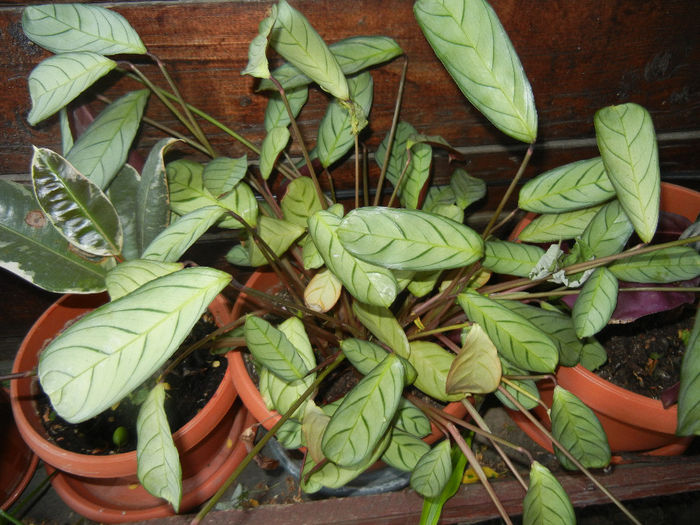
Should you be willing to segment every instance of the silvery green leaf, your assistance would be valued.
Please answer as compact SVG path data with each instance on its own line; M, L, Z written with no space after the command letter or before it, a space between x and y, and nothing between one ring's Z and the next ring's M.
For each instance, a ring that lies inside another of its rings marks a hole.
M417 133L414 127L406 122L400 121L396 127L394 139L388 161L388 166L386 170L387 178L394 183L398 180L406 165L408 153L407 144L409 138ZM387 134L378 147L375 154L375 159L380 168L383 168L386 158L386 154L389 143L390 133Z
M601 157L573 162L553 169L543 173L525 183L521 189L519 195L518 207L524 210L540 213L558 213L580 209L600 204L615 197L615 191L607 175Z
M525 242L543 243L548 242L555 242L560 240L571 239L580 236L600 208L600 206L567 212L540 215L524 228L522 232L518 235L518 239Z
M498 240L487 240L484 244L484 257L482 266L496 273L524 277L528 277L535 267L545 254L544 250L538 246L534 245Z
M141 177L135 169L128 164L124 164L121 169L112 180L107 190L107 195L117 212L123 233L122 256L125 260L129 260L138 258L141 252L138 242L136 228L136 201L133 196L137 193Z
M269 178L279 155L285 149L290 138L290 133L287 127L280 127L269 130L267 134L263 140L260 157L260 171L263 179Z
M606 267L600 267L595 269L582 288L573 307L572 315L577 337L581 338L594 335L607 325L617 304L618 282L614 275Z
M345 249L338 238L337 229L341 222L341 218L326 209L316 213L310 217L308 223L309 233L327 267L342 281L344 286L353 297L364 303L388 307L393 303L397 293L397 285L394 277L389 270L356 258Z
M270 35L270 44L280 55L337 99L346 100L350 98L347 82L343 73L337 61L322 39L303 15L284 0L280 0L277 6L277 16Z
M464 394L447 394L446 389L446 380L455 356L435 343L428 341L412 341L410 345L410 353L407 360L419 373L413 385L426 394L439 401L446 402L457 401L464 398Z
M324 262L316 246L310 236L307 235L302 238L300 242L302 249L302 257L304 268L308 270L313 269L317 269L323 266Z
M284 215L285 220L300 226L306 228L310 216L322 209L322 205L312 179L306 176L302 176L297 178L290 182L281 200L280 205Z
M406 398L402 397L393 423L396 428L422 438L431 433L431 423L425 414Z
M37 201L46 215L56 228L70 243L86 253L99 256L120 255L123 241L123 234L116 210L102 190L77 170L65 159L51 150L34 148L32 163L32 180Z
M174 511L178 513L182 494L182 472L179 459L179 454L173 440L164 407L165 399L165 383L159 382L150 392L139 410L136 426L138 439L137 444L137 474L140 482L149 493L156 497L166 499L173 507Z
M518 56L496 14L485 0L419 0L414 5L414 14L426 38L441 61L467 99L502 132L520 141L531 143L535 141L537 134L537 114L531 87L526 77Z
M411 209L417 209L419 204L420 196L430 174L430 169L432 161L432 149L430 145L423 143L419 143L408 149L407 157L409 162L408 167L400 183L398 178L394 179L391 173L387 172L387 178L391 181L394 186L399 185L398 193L400 203L405 207Z
M248 348L255 358L277 376L289 383L304 378L309 369L300 353L282 331L276 328L260 317L250 315L246 318L245 327L245 337Z
M656 230L658 220L660 203L660 171L656 138L651 117L646 109L633 103L606 107L596 112L594 120L598 145L605 168L621 204L633 224L638 235L645 242L650 242Z
M342 351L355 368L362 374L366 375L380 363L388 354L388 352L376 344L360 339L350 338L341 341L340 347Z
M497 349L479 324L473 324L470 329L462 345L460 352L453 361L446 379L446 393L451 394L461 393L486 394L494 391L499 387L501 376L501 367Z
M581 350L580 363L582 366L591 371L595 370L604 364L607 360L607 354L605 349L598 341L591 337L589 337Z
M472 291L468 291L458 296L458 301L470 320L481 325L503 356L512 363L525 370L544 373L553 372L558 362L559 356L558 349L550 337L521 315L496 301Z
M239 182L225 197L217 200L217 204L228 210L233 211L245 221L249 226L257 226L259 209L255 195L249 185L244 182ZM227 214L223 220L219 223L219 227L233 229L241 229L245 227L238 219Z
M61 133L62 154L65 157L72 147L74 143L74 141L66 108L64 106L59 112L59 122Z
M245 176L248 164L247 157L248 156L244 155L238 158L218 157L205 164L202 176L204 186L214 197L221 198L232 191Z
M592 410L574 395L561 387L557 385L554 389L552 406L550 416L552 423L552 434L555 439L580 462L587 468L601 468L606 466L610 463L611 453L605 432ZM577 470L576 466L555 446L555 452L560 463L569 470Z
M78 254L65 238L56 230L41 210L35 196L26 187L7 180L0 180L0 266L41 288L55 293L87 293L103 291L105 287L105 274L114 264L114 258L110 258L93 261Z
M591 255L598 258L616 254L622 251L632 233L634 228L619 202L615 200L601 207L581 235L581 241L589 248Z
M700 387L700 315L696 314L694 325L689 337L681 366L680 381L680 389L678 399L678 414L677 435L700 435L700 429Z
M287 449L294 450L299 448L303 445L302 440L302 434L301 423L298 421L293 419L289 419L282 424L274 436L282 446Z
M464 169L456 169L453 173L450 179L450 186L455 194L456 203L460 208L464 209L481 199L486 195L486 183L481 179L470 176Z
M65 106L88 88L97 80L116 67L116 62L92 52L72 52L49 57L36 66L30 74L27 81L32 103L32 108L27 118L30 125L34 125L52 115Z
M536 383L532 380L522 380L508 379L518 388L515 388L503 382L503 387L522 405L529 410L537 406L537 401L540 397ZM502 372L502 376L514 375L529 375L526 371L514 366L501 356L500 357ZM500 390L496 390L495 395L503 405L512 410L519 410Z
M575 525L576 521L574 510L565 491L549 470L535 460L531 465L529 487L523 502L523 525Z
M359 321L376 337L403 358L408 358L410 352L409 343L405 333L393 314L387 307L368 304L356 301L353 301L352 308L353 312Z
M451 452L449 440L444 440L432 447L432 449L420 458L412 473L410 480L410 484L413 489L421 495L428 498L433 498L438 496L448 481L452 470Z
M454 190L451 186L435 186L431 185L428 189L422 208L425 211L432 212L434 207L442 205L456 205L456 196Z
M138 259L119 264L108 273L106 279L107 290L110 296L110 300L114 301L122 297L135 290L144 284L154 279L183 269L183 263L168 263L142 259Z
M480 236L471 228L440 216L421 211L381 207L366 207L353 210L347 214L338 227L337 235L344 248L359 259L388 268L420 271L455 268L467 265L480 258L483 253L483 243Z
M424 498L420 520L420 525L436 525L439 523L443 507L446 502L456 494L463 482L467 460L464 454L456 443L451 450L452 471L448 480L438 496L434 498ZM471 445L471 440L468 440L468 444Z
M85 421L121 400L155 372L175 352L212 300L231 281L231 275L207 267L192 267L154 279L128 295L100 307L70 326L51 342L41 354L38 367L38 377L56 412L67 421L74 423Z
M382 456L382 461L395 468L407 472L412 472L420 459L423 456L430 450L430 446L421 439L414 435L396 428L391 428L391 440L388 447Z
M350 467L355 466L370 457L389 427L398 407L404 385L405 370L399 357L394 354L389 354L347 394L327 425L322 438L322 447L324 455L331 461L341 466Z
M261 215L258 221L258 234L273 252L278 256L284 253L304 231L302 227L289 222ZM227 254L227 259L234 264L257 267L267 264L268 260L252 238L250 238ZM241 246L244 251L239 251Z
M22 12L22 29L29 39L48 50L58 54L73 51L90 51L103 55L130 54L145 54L147 50L136 32L122 15L99 6L75 3L62 5L47 5L27 6Z
M290 118L281 96L279 93L272 93L269 97L264 116L264 124L266 133L275 128L287 127L291 122ZM302 108L306 104L308 97L308 89L305 85L297 88L291 89L285 92L286 97L295 118L297 117Z
M168 164L166 169L170 199L170 207L177 215L184 215L200 208L216 204L216 197L205 187L203 179L204 165L187 159L179 159Z
M700 275L700 255L692 248L685 246L677 246L628 257L614 262L608 268L618 280L641 283L668 283L692 279Z
M422 297L433 291L442 272L440 269L435 271L430 271L416 272L412 280L407 287L411 294L417 297Z
M150 91L144 88L143 90L129 92L107 106L80 136L66 157L69 162L94 183L104 190L125 163L132 143L140 126L142 116Z
M260 78L269 78L270 76L268 61L266 56L266 52L270 35L275 23L277 14L277 6L273 5L269 9L267 16L260 23L258 29L258 34L254 37L249 46L247 67L240 73L243 75L249 75Z
M458 223L464 223L464 212L461 208L456 205L446 205L436 204L431 209L431 213L445 217Z

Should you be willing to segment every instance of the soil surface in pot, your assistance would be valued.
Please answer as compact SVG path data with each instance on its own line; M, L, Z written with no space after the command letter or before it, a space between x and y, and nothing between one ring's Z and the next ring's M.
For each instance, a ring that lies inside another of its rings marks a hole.
M148 388L137 390L116 406L83 423L73 424L67 422L55 414L46 395L42 394L37 400L37 409L46 430L51 440L63 449L83 454L104 455L128 452L136 449L136 421L140 403L148 393ZM193 418L209 401L219 386L224 376L228 362L224 356L213 355L204 348L194 352L175 368L165 379L169 387L166 395L165 408L170 427L175 432ZM196 325L180 348L185 348L215 330L217 326L204 316ZM118 447L114 444L113 437L115 430L122 425L126 430L126 441Z

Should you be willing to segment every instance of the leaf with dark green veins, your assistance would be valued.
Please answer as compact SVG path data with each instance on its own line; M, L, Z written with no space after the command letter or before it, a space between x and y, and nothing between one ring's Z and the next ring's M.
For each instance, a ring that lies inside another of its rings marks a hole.
M391 428L391 440L386 450L382 456L382 461L395 468L407 472L412 472L421 457L430 450L430 446L417 436L403 431L396 428Z
M204 168L202 164L188 159L179 159L168 164L166 170L170 200L170 207L177 215L184 215L199 208L216 204L216 197L205 187L203 178Z
M614 276L623 281L642 283L668 283L693 279L700 274L700 254L692 248L685 246L677 246L637 255L633 255L627 258L621 259L613 263L608 267Z
M453 173L450 179L450 186L455 194L456 203L460 208L464 209L481 199L486 195L486 183L481 179L470 176L464 169L456 169Z
M575 525L576 521L574 510L565 491L549 470L535 460L531 465L529 487L523 502L523 525Z
M599 209L581 235L581 240L588 248L593 256L598 258L616 254L622 251L634 230L633 226L619 202L615 200Z
M106 282L111 301L116 300L135 290L144 284L157 278L183 269L184 265L181 263L166 263L141 259L123 262L107 273Z
M341 350L352 364L361 374L366 375L380 363L389 353L378 345L362 339L350 338L341 341L340 346Z
M538 246L495 239L493 240L487 240L484 244L484 258L482 264L484 267L496 273L511 275L522 277L528 277L530 273L544 254L544 250Z
M306 176L302 176L290 182L281 200L280 205L284 215L285 220L300 226L306 228L308 222L308 218L318 211L322 210L322 205L314 186L312 179Z
M424 500L419 525L437 525L439 521L443 506L451 497L455 495L461 485L467 463L467 460L463 453L457 445L452 445L451 458L453 466L451 475L446 485L437 497L433 498L424 498ZM468 446L471 446L472 438L467 439Z
M522 405L528 410L532 409L538 405L537 401L540 397L536 383L532 380L521 380L509 379L509 383L514 383L515 387L509 385L503 382L503 387ZM521 369L514 366L501 356L499 356L501 364L503 376L528 375L527 371ZM498 389L495 394L502 404L508 408L516 411L519 409Z
M218 157L205 164L202 176L204 187L215 197L219 198L231 192L245 176L248 164L247 157L248 156L244 155L238 158Z
M298 237L302 235L304 231L302 227L290 222L261 215L258 220L258 234L273 252L278 256L284 253ZM267 259L262 252L253 239L249 238L246 242L236 246L226 255L228 261L238 265L258 267L268 263Z
M258 214L259 210L257 201L253 192L249 185L244 182L240 182L223 198L218 200L216 204L234 212L250 226L256 226L258 222ZM233 229L241 229L245 226L236 218L227 213L226 217L219 223L219 227Z
M396 428L422 438L431 433L431 425L430 421L425 414L406 398L402 397L399 404L395 419L393 423Z
M290 133L287 127L278 127L269 130L263 141L260 157L260 171L263 179L268 179L281 152L285 149L290 138Z
M543 243L575 238L581 235L600 208L600 206L567 212L540 215L524 228L522 232L518 235L518 239L525 242Z
M449 480L452 469L451 453L449 440L443 440L435 446L419 460L410 478L410 484L413 489L424 497L433 498L438 497L441 492Z
M614 275L605 266L595 269L583 286L573 308L572 316L577 336L581 338L594 335L607 325L616 306L619 285Z
M595 370L604 364L607 360L607 354L605 349L594 337L589 337L581 350L580 363L582 366L591 371Z
M302 378L310 371L298 351L283 332L273 326L262 318L250 315L246 318L245 327L245 337L247 346L253 356L276 375L285 381L292 382Z
M357 318L371 333L403 358L408 358L410 352L408 340L404 331L392 312L388 308L380 306L354 301L352 307L353 312Z
M264 117L264 124L266 133L275 128L287 127L291 122L287 109L279 93L274 93L269 95ZM304 105L306 104L308 97L308 88L303 86L286 91L285 94L293 115L296 118Z
M700 435L700 316L696 312L695 322L687 343L681 367L680 380L680 389L678 399L678 416L677 435Z
M245 69L240 73L243 75L249 75L260 78L269 78L270 74L268 61L266 55L269 37L275 23L277 14L277 8L274 4L270 8L266 17L260 23L258 29L258 34L254 37L249 46L248 57L248 62Z

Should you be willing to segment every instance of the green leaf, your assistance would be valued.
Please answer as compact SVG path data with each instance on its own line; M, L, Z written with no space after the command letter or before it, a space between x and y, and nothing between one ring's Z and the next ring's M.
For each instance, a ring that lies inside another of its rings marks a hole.
M481 265L495 273L511 275L527 278L545 252L540 246L499 240L495 240L487 240L484 244L484 258Z
M268 132L275 128L281 128L289 126L291 122L288 112L280 94L278 93L272 93L269 97L264 116L264 124L266 132ZM295 118L298 116L302 108L306 104L308 97L308 89L305 85L297 88L291 89L285 92L286 97Z
M494 391L499 387L501 376L501 366L496 347L479 324L473 324L468 332L459 354L454 360L450 368L446 381L446 393L451 394L463 393L486 394Z
M350 338L341 341L340 346L341 350L352 364L361 374L366 375L388 356L388 352L381 347L373 343L360 339Z
M271 128L263 140L260 157L260 171L264 180L268 179L273 169L279 155L285 148L290 138L290 133L287 127Z
M446 402L458 401L464 398L464 394L448 394L446 390L447 377L456 355L429 341L412 341L410 345L410 353L407 360L419 373L413 385L426 394L439 401Z
M258 234L278 257L284 253L300 235L304 233L303 228L289 222L265 216L260 216L258 223ZM232 255L233 250L227 254L227 259L234 264L257 267L267 264L267 260L258 246L252 239L248 239L241 247L244 251L238 252L237 256Z
M304 301L306 306L315 311L325 313L332 309L340 298L342 287L342 283L330 270L326 269L317 273L308 283L304 291Z
M589 223L599 210L601 206L568 212L540 215L527 225L519 235L518 239L525 242L544 243L568 239L572 239L582 235Z
M522 405L528 410L538 406L537 400L540 398L539 391L534 380L521 380L509 379L509 382L516 386L514 387L503 382L503 387ZM514 375L527 375L527 371L514 366L501 356L500 357L502 372L502 376ZM495 395L504 406L512 410L519 410L500 390L496 390Z
M413 403L402 397L393 423L396 428L422 438L431 433L431 425L430 421L421 410L416 407Z
M200 163L185 159L179 159L168 164L166 170L170 200L170 209L178 215L184 215L197 209L216 204L216 197L205 187L203 178L204 168Z
M238 215L250 226L255 226L258 221L258 204L255 195L249 185L244 182L239 182L226 197L217 201L217 204L228 210L234 211ZM239 220L228 215L219 223L220 227L232 229L241 229L245 227Z
M680 388L678 400L678 416L677 435L700 435L700 315L696 315L694 325L687 343L681 367L680 382Z
M32 178L36 197L41 207L58 231L73 245L87 253L100 256L117 255L122 251L123 234L117 213L102 190L78 171L65 159L51 150L34 148L32 163Z
M249 46L248 57L248 63L245 69L240 73L243 75L249 75L260 78L270 78L268 59L267 61L266 52L270 35L275 23L277 14L277 6L274 5L269 8L267 16L259 23L258 34L254 37Z
M531 464L529 487L523 502L523 525L575 525L576 521L574 510L565 491L548 469L536 461Z
M62 417L72 423L85 421L121 400L155 372L172 355L214 298L230 281L231 275L204 266L185 269L153 280L128 295L100 307L70 326L51 342L39 357L38 374L44 392L48 395L55 410Z
M656 139L652 121L648 111L637 104L628 103L622 105L606 107L596 112L594 120L598 145L605 168L621 204L633 224L638 235L645 242L650 242L656 230L658 220L660 203L660 172Z
M128 93L106 107L89 126L74 144L66 158L76 169L82 173L95 184L104 190L126 161L129 150L139 128L144 110L150 91L146 89Z
M220 157L215 158L205 165L202 176L204 187L214 196L219 198L233 191L238 184L245 176L248 164L247 157L248 156L244 155L238 158Z
M136 228L136 217L137 213L136 208L137 204L134 198L138 191L141 177L135 169L128 164L124 164L122 168L113 179L107 190L107 195L117 213L123 231L122 257L127 260L137 259L141 252L138 242Z
M595 269L583 286L573 308L572 315L577 336L581 338L594 335L607 325L617 304L618 282L614 275L605 266Z
M468 291L458 296L458 301L470 320L481 325L503 356L517 366L526 370L545 373L553 372L557 364L559 356L558 349L549 336L544 333L524 317L514 312L507 307L491 299L472 291Z
M537 115L532 91L516 52L496 14L485 0L418 0L414 5L414 14L426 38L441 61L467 99L502 132L520 141L531 143L535 141L537 134Z
M588 341L584 345L581 351L580 364L588 370L593 371L603 365L607 360L607 354L605 349L598 341L593 338L588 338Z
M693 279L700 274L700 255L692 248L685 246L677 246L663 249L647 253L636 255L616 261L608 267L614 276L623 281L642 283L668 283Z
M385 307L354 301L352 305L353 312L359 321L376 337L388 346L399 355L406 359L410 353L409 343L405 333L401 326L391 311Z
M350 294L359 301L364 303L387 307L391 305L396 297L397 291L397 283L390 271L379 266L357 259L346 250L338 239L337 231L342 219L328 210L323 210L316 213L310 217L308 223L310 235L326 265L341 281Z
M123 262L114 268L107 274L106 281L107 288L112 302L130 293L146 283L151 281L157 278L183 269L183 263L167 263L141 259Z
M607 466L611 459L611 453L605 432L592 410L574 395L557 385L554 389L552 406L550 416L552 423L552 434L555 439L580 462L587 468L601 468ZM560 463L569 470L577 470L576 466L555 446L555 452Z
M354 210L347 214L338 227L337 235L344 248L359 259L388 268L420 271L455 268L467 265L480 258L483 253L483 243L479 235L470 228L446 218L422 211L380 207L366 207Z
M178 451L174 443L164 408L165 396L165 383L159 382L150 392L139 410L136 426L138 439L137 444L137 475L144 488L153 496L165 499L173 506L174 512L178 512L182 494L182 472L180 464Z
M308 218L318 211L322 210L322 205L311 178L306 176L302 176L290 182L281 200L280 206L283 212L285 220L302 227L306 228L308 222Z
M43 289L58 293L85 293L98 292L105 289L105 276L108 269L114 265L114 258L91 260L77 253L64 237L60 235L42 212L34 195L23 186L6 180L0 180L0 266Z
M530 180L520 189L518 207L524 210L540 213L558 213L577 210L600 204L615 197L615 191L605 170L603 162L600 157L578 161L561 166L545 172Z
M470 176L464 169L456 169L453 173L450 179L450 187L453 191L457 204L462 210L481 199L486 195L486 183L481 179Z
M300 353L281 330L276 328L262 318L251 315L246 318L245 327L245 335L246 343L252 355L272 372L283 380L290 382L304 378L309 369Z
M406 122L400 121L397 126L388 161L388 166L386 170L387 178L394 184L399 181L400 176L406 165L408 158L408 154L407 143L410 137L417 134L415 128ZM390 133L387 134L380 144L375 154L375 159L380 168L383 168L386 158L386 154L389 143Z
M394 178L393 172L387 172L387 178L391 181L394 186L399 185L398 193L400 203L405 207L411 209L417 209L422 191L430 174L430 169L432 161L432 150L431 146L425 143L418 143L409 148L407 152L408 165L402 180L400 182L398 177Z
M437 498L449 480L452 469L451 453L449 440L443 440L432 448L428 453L421 457L414 469L410 479L410 484L413 489L424 497L431 498Z
M302 445L302 424L298 421L293 419L289 419L282 424L274 436L280 444L284 447L292 450L300 448Z
M308 270L313 269L317 269L323 266L324 262L316 246L310 236L306 235L299 241L302 248L302 259L304 268Z
M434 289L441 274L441 270L434 271L416 272L407 287L411 294L417 297L422 297L428 294Z
M66 108L66 106L59 111L59 124L61 132L61 136L62 152L63 156L65 157L72 147L74 143L74 141Z
M22 14L22 29L29 39L48 50L58 54L73 51L90 51L103 55L130 54L145 54L147 50L136 32L124 17L117 13L99 6L74 3L75 4L26 6Z
M391 440L381 459L390 466L405 472L412 472L420 459L423 456L430 450L430 446L417 436L403 431L396 428L391 428Z
M280 0L277 6L277 17L270 35L270 44L279 54L319 85L323 90L328 92L336 98L346 100L350 98L347 82L339 65L335 58L324 42L308 21L300 12L293 8L284 0Z
M446 485L437 497L433 498L424 498L420 521L420 525L438 525L443 506L460 488L464 474L467 460L463 453L457 445L452 445L451 458L453 466L451 475ZM471 446L472 439L468 438L468 445Z
M321 444L324 431L327 425L330 420L330 416L324 413L313 401L309 401L306 405L303 415L302 430L305 445L307 446L308 455L314 463L319 463L325 459L322 451Z
M349 467L357 465L370 456L385 434L397 410L403 389L405 372L400 359L395 354L390 354L368 374L347 394L327 425L322 440L322 448L325 456L331 461L341 466Z
M632 224L618 201L614 200L600 208L581 235L581 240L588 248L593 256L599 258L620 253L624 248L634 229Z
M27 119L32 126L57 112L83 92L97 80L116 67L116 62L92 52L74 52L52 56L44 60L33 69L29 76L27 81L32 104L32 108Z

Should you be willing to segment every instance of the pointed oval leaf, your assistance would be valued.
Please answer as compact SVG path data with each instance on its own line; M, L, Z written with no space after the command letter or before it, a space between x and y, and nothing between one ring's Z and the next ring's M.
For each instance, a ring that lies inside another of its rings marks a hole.
M538 405L537 399L540 399L539 391L534 380L521 380L509 379L509 382L516 386L512 386L504 382L503 387L522 405L528 410L532 409ZM527 375L527 372L514 366L501 356L499 356L501 364L502 372L502 376L515 375ZM519 410L500 390L496 390L495 395L504 406L515 411Z
M386 169L387 178L395 184L398 180L406 164L408 154L407 143L410 137L418 133L413 126L406 122L400 121L397 125L388 161L388 166ZM383 168L386 158L386 153L389 145L390 133L387 134L380 144L375 154L375 159L380 168Z
M322 312L327 312L334 307L340 297L342 289L342 282L332 273L327 269L317 273L309 282L304 291L304 299L306 306L315 311Z
M183 269L184 265L181 263L166 263L162 262L140 259L125 262L118 265L109 272L106 278L107 289L111 300L114 301L137 289L144 284L157 278Z
M80 136L66 157L77 169L98 186L104 190L127 160L129 150L139 128L144 110L150 91L146 89L128 93L106 107Z
M592 256L599 258L620 253L624 248L634 229L632 224L618 201L614 200L600 208L581 235L581 242L585 243Z
M281 414L285 414L297 400L311 385L315 379L315 375L309 375L304 378L289 382L282 379L265 367L262 367L259 376L259 389L268 409L276 411ZM301 418L307 403L303 403L292 415L293 418Z
M458 295L458 301L470 320L481 325L503 356L518 367L535 372L553 372L558 362L558 349L549 336L544 333L525 318L492 299L480 295L472 290Z
M449 480L452 469L451 451L449 440L443 440L432 448L430 451L420 458L412 473L410 480L411 487L418 493L427 498L433 498L438 496Z
M531 465L529 487L523 502L523 525L540 525L545 523L551 525L575 525L576 521L574 510L565 491L549 470L535 460Z
M234 188L226 197L218 201L218 204L228 210L234 211L239 216L250 226L255 226L258 221L258 204L255 195L249 185L244 182L240 182ZM220 227L232 229L241 229L245 227L238 219L228 215L219 223Z
M72 147L74 143L74 141L66 108L64 106L59 112L59 123L61 134L61 143L62 147L61 151L65 157Z
M307 235L300 240L300 244L302 248L302 259L305 270L318 269L325 263L311 237Z
M660 173L657 144L652 120L647 110L636 104L628 103L622 105L606 107L596 112L594 119L596 137L603 162L621 204L634 226L640 238L645 242L650 242L656 230L658 220L660 203Z
M623 281L642 283L668 283L693 279L700 274L700 254L692 248L685 246L677 246L663 249L647 253L636 255L616 261L608 267L614 276Z
M199 208L212 205L217 202L213 194L205 187L203 177L204 168L202 164L186 159L179 159L168 164L166 170L170 200L170 207L177 215L184 215Z
M577 336L581 338L594 335L607 325L617 304L618 282L614 275L606 267L600 267L595 270L584 284L573 308L572 315Z
M58 54L73 51L90 51L104 55L129 54L145 54L147 50L136 32L122 15L99 6L74 3L75 4L27 6L22 12L22 29L29 39L48 50Z
M484 244L484 257L482 265L486 268L496 273L511 275L527 278L545 253L543 249L538 246L527 244L498 240L487 240Z
M386 432L397 410L403 389L405 372L400 359L395 354L390 354L349 392L331 418L324 432L322 443L323 454L331 461L341 466L349 467L357 465L370 457Z
M501 366L496 347L479 324L473 324L466 337L460 352L454 360L450 368L446 381L446 393L451 394L462 393L483 394L490 393L496 390L500 384L501 374Z
M584 345L581 351L580 364L588 370L593 371L603 365L607 360L607 354L605 349L598 341L591 337Z
M399 470L406 472L412 472L420 459L430 450L430 446L421 439L414 435L396 428L391 428L391 440L386 450L382 456L382 461Z
M540 215L524 228L518 237L521 241L539 243L555 242L561 240L572 239L582 235L589 223L599 210L601 206L568 212Z
M251 315L246 318L245 327L245 337L247 346L253 356L276 375L287 382L291 382L303 378L310 371L298 351L283 332L261 318Z
M407 154L408 165L403 174L395 178L393 176L393 172L387 172L387 178L391 181L394 186L398 185L398 194L400 203L405 207L411 209L417 209L421 195L430 174L430 169L432 161L432 149L430 145L425 143L418 143L409 147Z
M275 128L285 128L289 126L291 122L287 109L279 93L272 93L269 97L264 116L264 124L266 132L268 132ZM306 104L308 97L308 87L303 86L285 91L288 103L295 118L298 116L302 108Z
M279 155L283 151L290 139L290 133L287 127L280 127L269 130L263 141L260 157L260 171L264 180L268 179L273 169Z
M39 379L57 413L71 423L83 422L119 401L154 373L175 351L213 299L230 282L230 275L204 266L185 269L153 280L128 295L101 307L82 318L56 337L41 354L38 367Z
M458 401L464 398L464 394L448 394L446 390L447 377L455 357L455 355L432 342L426 341L412 341L410 345L410 354L407 359L418 372L418 376L413 385L426 394L439 401L446 402Z
M471 228L440 216L421 211L380 207L366 207L353 210L347 214L338 227L337 232L340 242L351 254L365 261L388 268L420 271L455 268L465 266L479 259L483 253L483 243L480 236Z
M139 174L130 164L125 164L113 179L107 190L107 195L117 212L123 233L122 256L125 260L130 260L138 258L141 252L138 242L136 227L136 209L137 203L133 196L137 194L141 178Z
M41 207L59 232L73 245L87 253L102 256L120 254L123 242L123 234L117 213L107 197L100 188L75 169L67 160L51 150L34 148L32 163L32 178L36 197Z
M530 180L520 189L518 207L525 210L540 213L558 213L580 209L600 204L615 197L615 190L607 175L603 162L600 157L578 161L561 166L545 172Z
M366 375L387 357L388 352L376 344L360 339L351 338L341 341L340 347L342 351L355 368L362 374Z
M406 398L402 397L399 404L395 419L393 423L396 428L414 435L421 438L426 436L431 433L431 425L430 421L425 414Z
M359 321L376 337L403 358L408 358L410 351L408 340L404 331L393 314L388 308L354 301L352 305L353 312Z
M238 158L220 157L215 158L205 165L202 175L204 186L212 195L219 198L232 191L245 176L248 164L247 157L248 156L244 155Z
M687 343L681 367L680 388L678 399L678 416L677 435L700 435L700 319L700 315L696 315L694 325Z
M481 179L470 176L464 169L456 169L453 173L450 179L450 186L453 191L457 205L462 209L464 209L481 199L486 195L486 183Z
M285 448L290 450L294 450L303 446L302 439L302 424L298 421L293 419L289 419L282 424L274 436L280 444Z
M136 426L138 439L137 444L137 475L144 488L153 496L164 499L172 505L175 512L178 512L182 494L182 472L179 457L179 453L174 443L164 407L165 397L165 384L160 382L152 389L139 410Z
M554 390L552 406L550 416L552 423L552 435L568 451L587 468L601 468L607 466L611 459L611 453L605 432L593 411L574 395L557 385ZM560 463L569 470L576 470L576 466L555 446L555 452Z
M280 204L285 220L305 228L307 227L309 217L322 209L322 205L311 178L306 176L294 179L289 184Z
M32 103L32 108L27 118L30 125L34 125L52 115L65 106L89 87L97 80L116 67L116 62L92 52L72 52L49 57L36 66L30 74L27 81Z
M278 256L284 253L293 243L304 232L303 228L289 222L265 216L260 216L258 223L258 234L273 252ZM237 263L249 266L260 266L268 264L268 260L257 245L254 240L250 239L246 242L245 259ZM230 262L235 261L229 258Z
M440 269L435 271L416 272L407 287L410 293L417 297L423 297L432 291L435 287L442 272Z
M502 132L520 141L531 143L535 141L537 134L537 114L531 87L526 77L518 56L496 14L485 0L419 0L414 5L414 14L426 38L441 61L467 99Z

